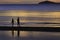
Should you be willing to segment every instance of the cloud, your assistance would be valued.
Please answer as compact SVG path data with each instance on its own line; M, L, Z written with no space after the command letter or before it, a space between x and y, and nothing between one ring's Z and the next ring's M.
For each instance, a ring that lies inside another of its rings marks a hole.
M35 4L42 1L46 1L44 0L0 0L0 3L15 3L26 4ZM56 2L60 2L60 0L48 0L51 1Z
M45 0L0 0L0 3L18 3L22 4L20 3L25 4L25 3L29 4L34 3L32 4L37 3Z
M60 0L48 0L51 1L56 2L60 2Z

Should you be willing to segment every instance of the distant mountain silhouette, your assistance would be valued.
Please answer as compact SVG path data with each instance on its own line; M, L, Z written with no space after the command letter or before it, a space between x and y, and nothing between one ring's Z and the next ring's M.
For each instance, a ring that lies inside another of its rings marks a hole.
M56 3L51 1L44 1L37 4L60 4L60 3Z

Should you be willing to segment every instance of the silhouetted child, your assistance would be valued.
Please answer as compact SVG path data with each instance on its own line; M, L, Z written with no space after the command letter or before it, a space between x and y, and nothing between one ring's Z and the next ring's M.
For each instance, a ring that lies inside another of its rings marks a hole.
M19 22L19 16L17 19L17 24L19 28L20 26L20 22L19 24L20 20ZM20 36L19 29L17 33L17 34L19 38L19 34Z
M12 28L13 28L14 23L14 19L12 17ZM12 29L12 35L14 38L14 30Z

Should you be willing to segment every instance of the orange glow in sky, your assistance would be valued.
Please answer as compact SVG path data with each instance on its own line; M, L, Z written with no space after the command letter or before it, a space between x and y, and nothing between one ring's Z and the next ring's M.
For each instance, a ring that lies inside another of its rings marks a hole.
M47 1L46 0L0 0L0 3L15 3L26 4L35 4L43 1ZM48 1L59 2L60 2L60 0L48 0Z

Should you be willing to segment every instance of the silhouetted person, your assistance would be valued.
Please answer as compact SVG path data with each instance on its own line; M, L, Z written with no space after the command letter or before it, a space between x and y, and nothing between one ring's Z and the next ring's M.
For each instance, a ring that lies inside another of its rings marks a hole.
M17 25L19 26L20 25L19 20L19 16L17 19Z
M14 27L14 19L12 17L12 28ZM14 30L12 29L12 35L14 38Z
M12 17L12 27L14 24L14 19Z
M19 22L19 16L17 19L17 26L20 27L20 22L19 24L20 20ZM19 35L19 30L18 30L17 34L18 38L20 34Z

